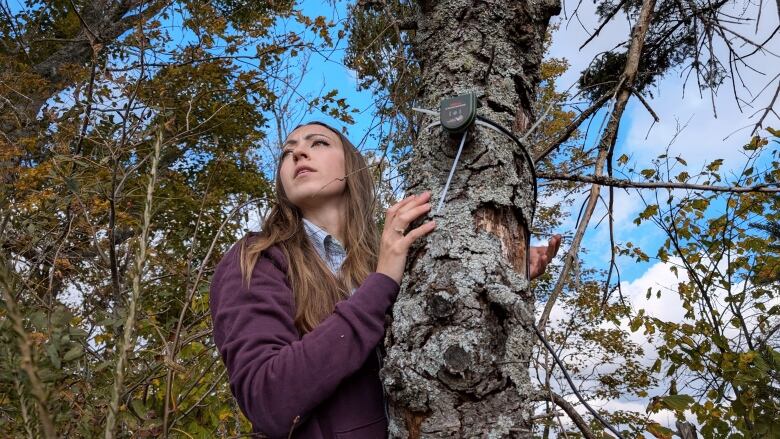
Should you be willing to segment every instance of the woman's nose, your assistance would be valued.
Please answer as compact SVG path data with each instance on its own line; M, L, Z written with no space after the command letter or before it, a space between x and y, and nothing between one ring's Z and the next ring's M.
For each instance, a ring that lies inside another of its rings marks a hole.
M293 151L293 156L296 162L298 160L301 155L302 155L307 158L308 158L308 155L304 149L300 149L300 150L297 149Z

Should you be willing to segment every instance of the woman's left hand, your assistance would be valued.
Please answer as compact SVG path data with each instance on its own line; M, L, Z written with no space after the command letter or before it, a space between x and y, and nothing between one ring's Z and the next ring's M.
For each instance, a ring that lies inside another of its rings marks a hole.
M547 266L552 260L557 253L561 242L561 235L555 234L549 240L547 246L532 246L530 250L530 279L533 280L545 272Z

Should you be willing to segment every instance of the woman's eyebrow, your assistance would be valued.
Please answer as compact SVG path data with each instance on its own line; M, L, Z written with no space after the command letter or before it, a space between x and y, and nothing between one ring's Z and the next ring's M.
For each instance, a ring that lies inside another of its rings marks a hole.
M310 140L312 137L317 136L321 136L331 141L333 141L330 137L324 134L316 133L311 133L313 134L309 134L304 137L304 140ZM287 140L283 145L283 147L287 145L293 145L298 144L296 140L290 139L292 140Z

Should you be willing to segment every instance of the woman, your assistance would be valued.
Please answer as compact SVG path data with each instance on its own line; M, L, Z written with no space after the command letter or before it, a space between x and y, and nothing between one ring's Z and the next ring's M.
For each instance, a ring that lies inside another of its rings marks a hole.
M409 196L388 209L381 238L373 217L376 201L371 173L357 149L338 131L322 123L314 122L295 128L284 143L275 180L277 202L265 220L261 232L250 234L231 248L218 265L212 280L210 300L215 342L226 365L233 394L255 430L271 437L328 438L385 438L387 425L382 386L378 376L381 360L377 347L383 338L385 318L399 290L409 246L416 240L434 230L436 222L428 221L406 233L409 224L430 210L430 192ZM557 250L561 238L554 237L549 246L532 249L532 276L540 274Z

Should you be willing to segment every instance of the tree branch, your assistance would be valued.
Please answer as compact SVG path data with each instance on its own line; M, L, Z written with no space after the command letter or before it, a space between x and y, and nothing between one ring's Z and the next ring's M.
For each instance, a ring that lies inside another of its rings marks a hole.
M640 101L648 111L654 119L655 122L658 123L660 122L660 119L656 112L653 110L649 104L644 98L636 89L632 87L631 89L633 93Z
M627 2L627 0L622 0L620 4L615 7L604 20L594 33L579 47L580 51L596 37L598 36L603 29L611 20L621 9Z
M589 427L587 422L581 417L572 404L565 400L562 396L550 391L536 391L531 398L534 401L548 401L554 403L564 411L574 423L586 439L597 439L597 437Z
M770 111L773 111L774 105L777 99L780 94L780 81L778 81L778 85L776 89L775 93L769 105L765 108L763 113L760 119L755 125L751 135L754 135L762 125L763 121Z
M631 90L637 74L640 58L655 5L655 0L643 0L639 17L636 24L632 30L631 41L623 73L614 93L616 100L613 111L599 143L599 150L595 167L595 174L600 177L604 169L605 163L610 161L612 152L616 142L619 125L628 100L632 94ZM540 317L538 327L541 332L548 320L555 302L560 295L568 279L569 273L578 253L580 245L599 197L600 185L595 183L592 185L586 209L577 228L574 239L564 259L564 264L560 275Z
M602 107L612 96L610 93L606 93L593 103L589 108L584 111L573 121L566 128L557 138L544 147L544 149L534 158L534 162L540 161L567 140L582 123L585 120Z
M611 187L640 189L644 188L649 189L687 189L717 192L742 193L758 192L767 193L780 193L780 183L769 183L752 186L718 186L699 184L671 182L641 182L617 179L605 176L592 176L565 174L539 172L536 177L551 180L561 180L596 184Z

